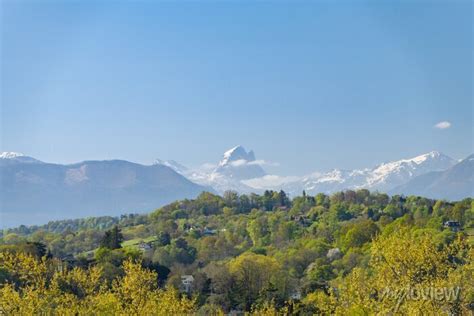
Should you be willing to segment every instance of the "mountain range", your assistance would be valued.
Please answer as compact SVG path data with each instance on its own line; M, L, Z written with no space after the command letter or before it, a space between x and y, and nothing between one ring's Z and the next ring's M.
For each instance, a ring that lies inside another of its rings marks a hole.
M358 189L363 188L371 190L377 190L382 192L386 192L402 184L406 183L417 176L430 172L446 170L456 164L455 160L439 152L434 151L412 158L389 162L380 164L372 168L349 170L342 170L336 169L327 173L311 175L303 178L303 189L311 193L322 192L328 193L345 189Z
M266 190L283 190L293 196L301 194L303 190L308 194L329 193L349 189L366 189L383 192L407 194L419 194L416 192L422 192L427 196L435 198L456 199L473 195L472 177L474 173L474 169L471 164L465 163L470 157L460 162L442 153L434 151L411 158L382 163L370 168L348 170L340 169L335 169L324 172L316 172L303 176L282 176L266 173L262 166L265 161L256 159L253 151L248 152L241 146L237 146L225 152L215 168L203 171L188 169L179 172L191 180L202 185L210 186L220 193L230 189L243 193L255 192L260 193ZM463 166L464 173L454 172L455 176L445 177L448 182L457 183L451 191L439 189L430 186L429 180L442 173L447 173L460 167ZM424 185L427 189L422 191L418 188ZM415 189L415 184L411 185L412 181L419 186Z
M464 159L447 170L435 172L429 172L416 177L408 182L388 192L394 194L407 194L418 195L433 198L455 200L460 200L467 197L474 197L474 154Z
M388 162L369 168L349 170L335 169L324 172L316 172L303 176L281 176L267 173L264 169L265 161L256 159L255 153L239 145L226 151L218 163L209 165L205 168L188 168L173 160L166 161L158 159L151 165L144 165L122 160L88 161L65 165L44 162L22 154L11 152L0 153L0 172L1 180L0 203L1 227L9 227L21 224L31 224L42 223L48 220L101 215L116 215L124 213L148 211L178 199L193 198L203 191L222 193L228 190L233 190L242 193L261 193L265 190L283 190L293 196L301 194L304 190L307 194L328 193L349 189L358 189L362 188L395 194L415 195L452 200L456 200L474 196L474 154L460 161L438 152L434 151L411 158Z
M149 211L176 200L186 198L193 198L203 191L213 191L212 188L201 186L189 180L169 167L159 164L147 166L121 160L95 161L86 161L69 165L46 163L27 156L15 153L1 153L0 158L0 174L1 178L0 205L0 218L1 226L8 227L23 224L34 224L47 222L48 220L103 215L116 215L125 213Z

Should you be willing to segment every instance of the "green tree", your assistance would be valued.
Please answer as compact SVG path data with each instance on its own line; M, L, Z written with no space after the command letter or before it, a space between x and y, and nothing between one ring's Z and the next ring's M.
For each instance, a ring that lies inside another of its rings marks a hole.
M255 301L256 302L264 289L273 286L277 284L277 280L280 276L280 266L275 259L265 256L252 253L245 253L229 262L229 271L234 278L236 283L235 285L237 290L236 294L237 298L242 304L244 308L248 311Z
M158 236L158 241L161 246L165 246L170 244L171 240L170 234L167 232L160 232Z
M111 249L117 249L121 248L121 244L123 241L123 233L122 235L120 228L117 226L113 226L115 227L110 230L106 231L100 243L101 247L103 247Z
M343 239L343 248L348 249L354 247L361 247L366 243L371 241L380 231L377 225L371 220L367 219L368 220L362 220L358 221L352 225L345 235Z
M268 222L266 217L262 216L257 218L250 221L247 226L247 230L249 235L252 240L254 246L260 246L265 244L266 242L267 241L263 239L269 234Z

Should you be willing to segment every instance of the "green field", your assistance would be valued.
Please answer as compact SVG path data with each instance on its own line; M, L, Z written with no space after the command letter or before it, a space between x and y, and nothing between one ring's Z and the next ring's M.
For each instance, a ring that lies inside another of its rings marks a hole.
M157 237L155 236L149 236L151 237L143 238L136 238L125 241L121 244L123 248L133 247L137 247L141 242L147 242L145 243L152 242L153 242L157 240Z

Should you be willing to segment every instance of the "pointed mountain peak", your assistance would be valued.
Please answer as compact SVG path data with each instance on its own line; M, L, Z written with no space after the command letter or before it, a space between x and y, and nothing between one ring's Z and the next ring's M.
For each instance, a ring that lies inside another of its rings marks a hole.
M415 157L407 160L410 161L414 162L417 164L423 163L429 160L441 160L454 162L454 159L438 151L432 151Z
M430 152L413 157L394 161L385 162L375 167L377 168L390 166L395 167L408 164L413 165L420 165L428 163L432 164L433 163L439 163L447 166L441 168L444 169L455 163L454 159L438 151L432 151Z
M214 175L224 175L231 178L240 180L260 177L266 174L262 167L255 162L256 160L254 152L251 150L247 152L243 146L239 145L234 147L230 149L225 152L222 159L219 163L217 167L213 172Z
M223 156L225 157L223 158L227 158L239 153L246 153L245 148L243 146L239 145L236 146L226 151Z
M223 158L218 165L222 166L226 165L230 162L240 160L244 160L248 162L255 161L255 155L253 151L251 149L248 153L243 146L239 145L228 150L224 153Z

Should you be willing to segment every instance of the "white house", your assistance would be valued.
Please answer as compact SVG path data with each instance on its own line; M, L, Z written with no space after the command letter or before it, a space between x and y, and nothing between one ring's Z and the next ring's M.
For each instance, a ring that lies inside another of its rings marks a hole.
M194 280L194 277L191 275L182 275L181 278L181 282L185 292L189 294L191 291Z

